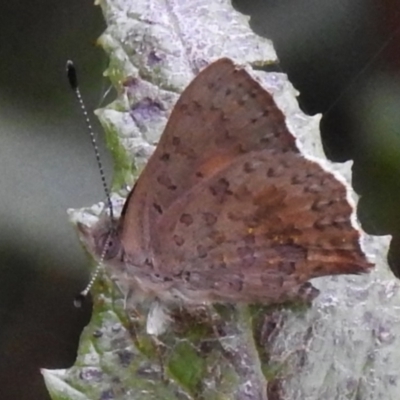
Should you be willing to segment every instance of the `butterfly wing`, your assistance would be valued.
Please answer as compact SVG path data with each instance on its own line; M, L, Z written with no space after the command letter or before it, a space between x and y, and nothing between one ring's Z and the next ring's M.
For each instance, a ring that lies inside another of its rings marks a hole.
M184 91L177 103L170 117L165 130L155 151L138 180L126 204L121 221L121 240L125 249L139 265L152 252L158 224L172 204L194 186L205 180L229 163L238 155L255 149L270 148L278 148L283 151L295 148L294 138L286 130L282 113L277 109L271 96L243 69L237 69L230 59L220 59L201 72Z
M183 289L188 297L202 291L211 299L228 301L232 299L258 302L279 301L309 279L320 276L364 272L370 267L359 245L359 233L351 223L352 207L347 199L345 185L315 162L308 160L296 153L264 149L239 156L223 169L188 192L171 207L163 217L157 227L159 241L155 242L157 266L162 273L180 276L185 282Z
M324 170L317 162L306 159L297 148L294 138L287 129L283 115L272 98L245 70L236 68L230 60L222 59L205 69L185 90L174 109L156 150L138 181L126 204L122 219L121 241L133 264L139 265L145 262L161 275L176 280L179 290L187 292L186 296L220 300L277 301L311 278L330 274L363 272L370 267L359 245L359 234L352 224L352 207L348 200L345 185L331 173Z

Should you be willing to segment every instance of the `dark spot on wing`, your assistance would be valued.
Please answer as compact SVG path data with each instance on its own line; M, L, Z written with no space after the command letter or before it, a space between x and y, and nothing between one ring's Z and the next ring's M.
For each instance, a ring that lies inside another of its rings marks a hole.
M179 221L186 226L190 226L193 222L193 218L190 214L184 213L183 213L180 218Z
M155 209L159 214L163 214L163 211L160 205L156 203L153 203L153 206Z
M330 199L322 198L315 201L314 202L311 207L311 210L314 211L318 212L323 211L328 208L332 206L335 202L335 200L334 199Z
M177 186L172 183L172 181L166 172L164 171L162 174L157 177L157 182L161 185L165 187L169 190L176 190L177 188Z
M203 218L205 223L207 226L211 226L215 224L217 222L217 218L215 214L208 212L204 212L203 214Z
M172 144L175 146L179 146L181 142L180 140L181 139L175 136L172 138Z
M168 153L164 153L160 158L161 160L165 162L170 160L170 154Z
M275 170L271 167L269 169L268 167L267 173L267 177L275 177L276 175L276 174Z
M255 171L256 169L254 165L254 163L250 162L245 162L243 166L243 171L246 173L251 173Z
M185 241L181 236L175 235L174 234L173 239L176 245L180 247L181 246L185 243Z
M229 183L225 178L221 178L216 182L209 186L209 188L213 196L215 196L220 203L222 203L227 195L232 195L232 193L229 189L230 184Z

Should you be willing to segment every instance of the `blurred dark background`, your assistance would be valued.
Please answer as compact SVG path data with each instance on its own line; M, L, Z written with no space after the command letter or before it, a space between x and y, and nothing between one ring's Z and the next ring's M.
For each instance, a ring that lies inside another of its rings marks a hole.
M0 47L1 61L0 84L0 330L0 399L5 400L49 399L38 368L66 368L74 362L80 332L90 317L90 303L82 310L74 309L72 299L87 284L87 260L67 217L66 208L87 206L103 198L101 183L85 128L83 118L65 77L65 61L70 58L74 59L78 68L84 96L90 108L97 107L108 84L101 76L108 62L102 49L95 46L96 40L105 28L100 8L88 0L70 0L66 2L46 0L32 2L16 0L0 2ZM111 178L110 161L106 155L107 173Z
M0 81L0 396L2 400L49 400L38 368L66 368L74 362L80 332L90 316L90 303L82 310L76 310L72 305L73 296L87 283L87 261L64 211L68 208L89 205L103 198L100 180L82 119L64 76L65 60L72 57L78 66L82 90L89 108L97 107L109 85L100 75L107 65L106 55L94 43L105 27L100 9L87 0L70 0L66 3L43 0L39 2L0 2L0 50L2 57ZM394 235L396 244L400 235L400 3L393 0L291 0L267 1L234 0L234 7L251 17L251 26L259 34L272 39L280 59L280 66L301 93L299 101L303 110L309 114L324 113L322 131L326 153L331 160L341 161L354 158L354 185L362 197L358 211L364 227L369 233ZM390 254L391 268L399 276L400 246L394 244ZM111 178L111 163L107 153L104 159L108 173Z

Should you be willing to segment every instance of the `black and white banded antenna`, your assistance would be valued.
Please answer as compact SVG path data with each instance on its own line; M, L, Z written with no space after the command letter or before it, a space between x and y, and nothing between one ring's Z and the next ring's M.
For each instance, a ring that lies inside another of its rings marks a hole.
M103 187L106 197L107 205L109 210L110 220L114 222L114 215L110 191L107 184L98 146L88 113L80 92L77 76L76 68L71 60L68 60L66 64L66 69L68 81L70 86L74 92L82 111L89 134L94 151ZM100 274L103 262L107 251L112 244L112 239L113 231L111 230L104 245L99 262L89 282L84 290L78 294L74 300L74 304L76 307L80 307Z

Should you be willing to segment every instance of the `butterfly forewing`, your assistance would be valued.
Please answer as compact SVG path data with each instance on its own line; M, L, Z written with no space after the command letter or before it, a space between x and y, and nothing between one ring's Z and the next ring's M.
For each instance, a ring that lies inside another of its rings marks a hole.
M201 72L185 90L178 101L170 117L156 150L139 178L124 217L122 239L125 249L132 254L153 249L151 242L158 221L171 205L192 187L215 173L238 155L256 149L273 147L284 151L295 150L294 138L282 128L284 121L282 113L278 112L271 96L242 69L237 69L230 59L220 59Z

